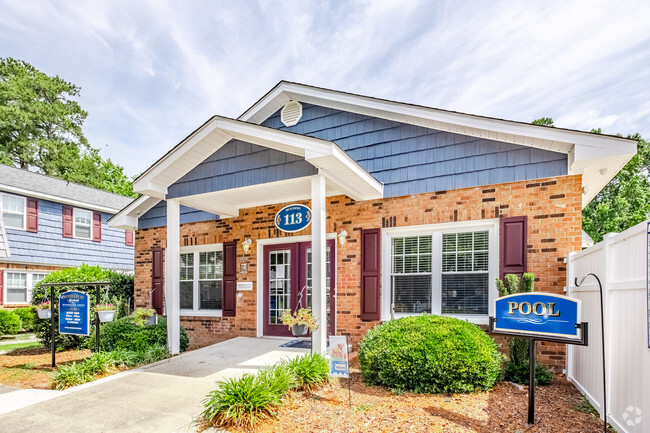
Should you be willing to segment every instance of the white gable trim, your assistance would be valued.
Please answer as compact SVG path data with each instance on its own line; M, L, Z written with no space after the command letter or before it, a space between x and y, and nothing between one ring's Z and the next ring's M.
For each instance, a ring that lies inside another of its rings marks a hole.
M109 227L122 229L125 230L137 230L138 226L138 218L143 215L157 204L161 199L145 195L142 195L108 220Z
M223 117L215 116L199 128L160 159L133 183L134 191L163 200L166 196L167 188L232 139L240 140L302 157L316 167L326 176L337 182L341 186L344 193L356 200L367 200L383 197L383 185L368 173L333 142L274 129Z
M629 139L580 131L548 127L455 112L374 98L282 81L238 118L247 122L260 124L271 116L287 102L292 100L423 127L547 150L567 154L569 161L568 174L582 174L584 190L583 207L597 194L636 153L636 143Z

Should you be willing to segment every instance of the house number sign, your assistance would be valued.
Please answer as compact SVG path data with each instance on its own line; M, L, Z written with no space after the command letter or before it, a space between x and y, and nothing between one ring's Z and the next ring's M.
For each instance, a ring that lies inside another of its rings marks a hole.
M275 216L275 225L280 231L291 233L303 230L311 224L312 216L310 208L304 205L298 204L292 204L281 209Z

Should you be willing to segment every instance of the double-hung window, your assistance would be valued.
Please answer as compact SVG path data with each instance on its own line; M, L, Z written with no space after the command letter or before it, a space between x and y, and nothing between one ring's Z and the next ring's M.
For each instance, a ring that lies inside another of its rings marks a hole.
M217 315L221 313L222 307L223 261L222 245L210 245L191 248L182 248L180 256L180 303L181 313L185 315Z
M12 272L6 271L6 303L11 304L16 304L29 303L31 300L31 293L34 286L45 277L46 274L38 273Z
M497 276L498 256L497 227L499 222L493 221L451 223L383 229L383 283L382 320L388 320L392 317L424 313L449 315L467 318L478 323L486 322L490 303L497 296L494 281Z
M7 194L0 194L0 199L2 206L2 218L6 228L25 230L26 220L26 198Z
M74 237L82 239L92 239L92 221L93 215L92 211L86 210L84 209L74 208Z

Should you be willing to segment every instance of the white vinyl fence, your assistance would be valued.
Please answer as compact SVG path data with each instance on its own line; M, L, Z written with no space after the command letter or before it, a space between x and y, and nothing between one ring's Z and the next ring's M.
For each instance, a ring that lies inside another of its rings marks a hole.
M648 347L648 317L646 284L648 264L646 221L618 234L607 235L603 241L580 252L570 254L567 265L567 295L582 300L582 321L589 323L589 343L587 347L567 345L567 377L583 394L602 415L603 390L602 381L602 356L599 290L596 279L590 275L579 288L575 286L575 278L579 279L591 272L599 277L603 285L607 379L607 419L618 432L641 433L650 431L650 351Z

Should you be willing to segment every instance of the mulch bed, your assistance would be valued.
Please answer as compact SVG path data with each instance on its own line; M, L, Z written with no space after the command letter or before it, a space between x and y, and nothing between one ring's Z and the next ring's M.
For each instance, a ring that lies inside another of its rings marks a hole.
M29 389L51 389L50 378L54 370L51 366L51 353L48 348L37 347L33 348L17 349L5 354L0 355L0 384ZM83 360L88 357L93 353L86 349L84 350L69 350L56 353L56 366Z
M308 394L297 393L290 396L286 405L280 408L277 420L264 422L255 430L260 433L325 432L508 432L516 433L551 432L566 432L585 433L602 431L602 422L594 414L575 410L583 400L582 395L563 377L559 377L551 385L537 388L536 397L536 424L532 426L527 425L527 389L508 382L498 384L492 391L472 394L437 395L405 393L399 396L384 388L364 385L361 381L359 370L353 368L351 383L351 405L348 400L348 379L338 379L321 389Z

